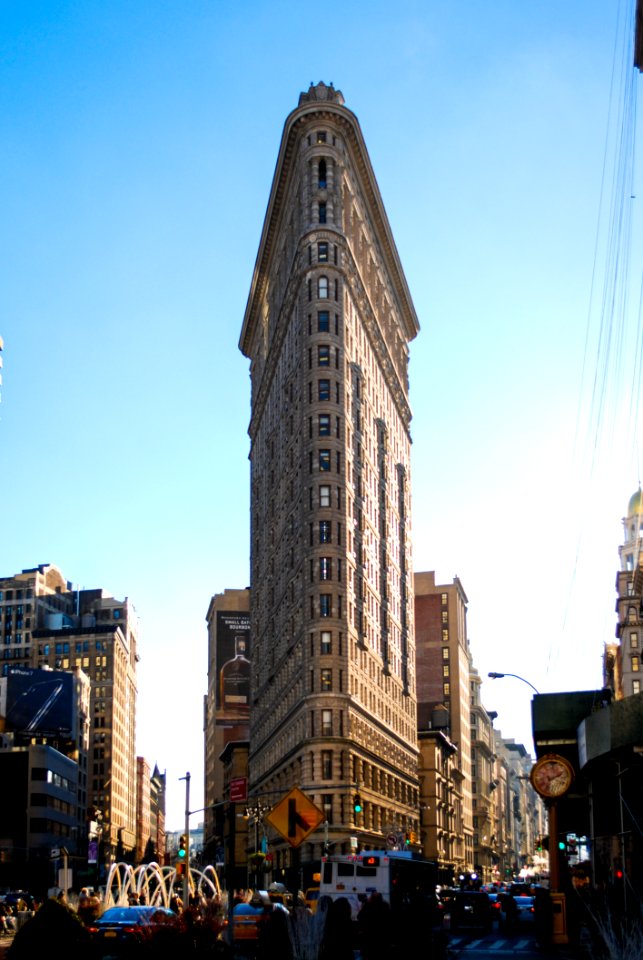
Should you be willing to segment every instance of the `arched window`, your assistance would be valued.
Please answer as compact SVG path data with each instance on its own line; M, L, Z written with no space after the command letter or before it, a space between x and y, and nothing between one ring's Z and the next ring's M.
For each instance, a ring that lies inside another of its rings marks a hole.
M325 189L327 186L327 167L325 159L320 159L318 166L318 187L321 189Z
M320 276L318 280L318 299L327 299L329 295L329 287L328 278L324 276Z

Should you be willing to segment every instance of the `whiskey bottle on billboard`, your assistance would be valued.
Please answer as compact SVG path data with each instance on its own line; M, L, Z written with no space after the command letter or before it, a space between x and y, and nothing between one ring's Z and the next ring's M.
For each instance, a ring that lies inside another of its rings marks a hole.
M246 658L247 642L244 635L235 635L235 656L221 666L219 681L220 685L219 691L221 708L224 716L247 719L249 715L250 695L250 661Z

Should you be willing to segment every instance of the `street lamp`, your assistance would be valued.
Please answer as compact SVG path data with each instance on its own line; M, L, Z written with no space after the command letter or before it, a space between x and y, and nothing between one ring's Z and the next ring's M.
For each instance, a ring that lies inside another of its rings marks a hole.
M487 677L494 679L501 679L507 677L512 677L520 680L530 686L534 690L537 695L539 692L531 682L522 677L512 673L489 672Z

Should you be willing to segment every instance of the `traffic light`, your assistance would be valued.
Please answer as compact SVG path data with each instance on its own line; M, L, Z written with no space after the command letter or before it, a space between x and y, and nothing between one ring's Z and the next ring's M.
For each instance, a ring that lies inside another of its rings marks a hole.
M176 878L180 878L185 876L186 866L185 862L180 861L175 865Z
M416 833L412 830L409 835L409 839L411 845L416 843Z
M409 833L405 833L405 839L404 841L406 846L409 846L411 842L411 836Z
M185 835L181 835L179 839L179 843L178 850L177 854L180 859L184 861L186 857L186 853L187 839Z
M360 813L362 810L362 802L360 794L356 793L353 799L353 808L355 813Z

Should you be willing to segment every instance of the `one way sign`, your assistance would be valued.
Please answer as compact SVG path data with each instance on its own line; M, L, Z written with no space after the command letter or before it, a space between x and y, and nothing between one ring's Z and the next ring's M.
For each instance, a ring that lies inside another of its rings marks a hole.
M298 847L325 819L325 815L299 788L294 788L265 816L268 821L292 847Z

